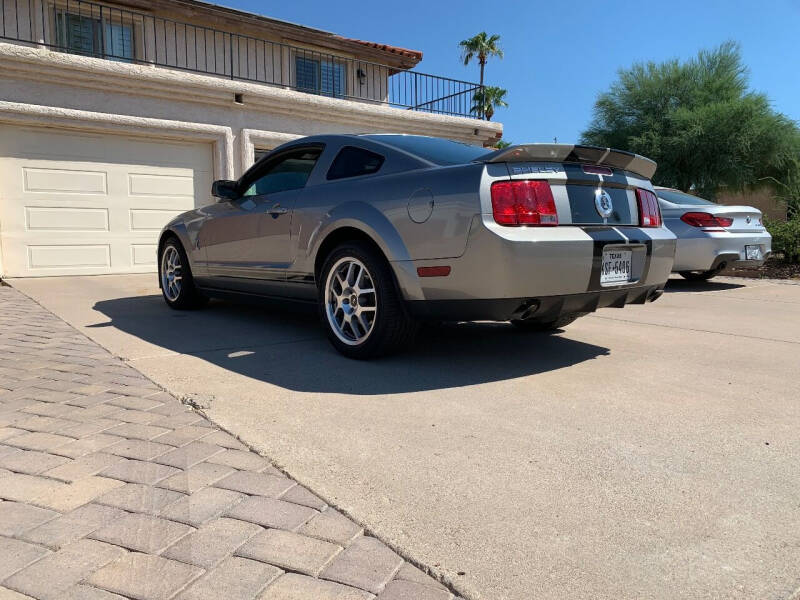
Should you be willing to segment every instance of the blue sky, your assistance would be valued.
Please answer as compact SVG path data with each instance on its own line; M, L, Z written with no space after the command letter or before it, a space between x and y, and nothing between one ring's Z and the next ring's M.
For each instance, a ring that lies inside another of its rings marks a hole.
M776 109L800 122L800 0L702 0L541 2L537 0L509 0L505 2L424 0L374 1L336 0L304 0L300 2L260 2L256 0L218 0L220 3L348 36L421 50L425 54L417 70L449 77L478 81L477 63L465 68L459 60L457 42L482 30L501 35L505 59L492 61L487 67L487 84L508 88L509 108L498 110L494 119L504 122L506 139L516 142L550 141L556 136L559 142L575 142L590 119L595 96L610 85L618 69L639 61L692 57L702 47L712 47L729 38L740 42L753 89L767 93Z

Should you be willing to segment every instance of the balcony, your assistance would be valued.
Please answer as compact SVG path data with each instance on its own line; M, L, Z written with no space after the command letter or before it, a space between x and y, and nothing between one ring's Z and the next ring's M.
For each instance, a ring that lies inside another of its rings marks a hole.
M58 51L122 62L145 64L285 88L335 98L386 105L396 108L444 115L477 118L472 111L473 97L481 87L477 84L351 58L170 19L82 0L1 0L0 40L43 46Z

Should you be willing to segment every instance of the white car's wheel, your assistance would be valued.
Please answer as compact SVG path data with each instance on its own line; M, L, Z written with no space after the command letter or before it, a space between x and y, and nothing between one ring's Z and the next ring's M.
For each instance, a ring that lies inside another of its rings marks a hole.
M330 341L339 352L351 358L364 359L373 358L394 352L409 344L417 330L417 324L407 313L395 285L390 268L383 257L367 244L357 241L338 246L326 259L321 271L319 282L319 304L321 317Z
M718 274L720 270L716 270L702 271L681 271L679 274L685 279L689 281L694 281L696 282L709 280Z

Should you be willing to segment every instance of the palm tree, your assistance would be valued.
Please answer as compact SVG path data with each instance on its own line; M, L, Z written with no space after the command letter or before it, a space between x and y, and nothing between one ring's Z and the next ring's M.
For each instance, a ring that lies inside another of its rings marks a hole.
M499 139L494 145L494 148L499 149L504 149L512 145L514 143L503 139Z
M485 117L490 121L494 113L495 108L500 107L507 107L508 105L505 100L507 90L496 86L487 86L476 91L473 96L473 105L469 111Z
M470 38L463 40L458 44L461 51L461 56L465 66L469 64L473 58L477 57L480 65L480 87L483 88L484 84L484 70L488 58L494 56L499 58L503 58L503 53L498 44L500 36L496 34L490 36L484 31ZM484 116L480 112L479 116Z

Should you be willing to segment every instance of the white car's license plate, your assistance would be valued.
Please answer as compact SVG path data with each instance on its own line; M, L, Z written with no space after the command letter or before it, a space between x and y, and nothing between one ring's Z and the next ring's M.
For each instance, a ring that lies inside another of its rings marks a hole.
M761 260L762 256L760 246L756 245L745 245L746 255L746 260Z
M625 250L613 249L613 250L603 250L600 279L601 285L614 285L628 283L632 278L632 250Z

